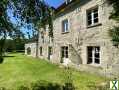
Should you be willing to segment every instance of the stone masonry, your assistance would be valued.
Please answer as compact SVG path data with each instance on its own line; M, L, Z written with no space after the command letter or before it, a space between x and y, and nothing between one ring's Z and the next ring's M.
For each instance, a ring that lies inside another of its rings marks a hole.
M83 71L94 72L94 73L105 74L105 69L106 69L108 73L106 74L115 74L113 75L119 74L119 64L118 66L119 61L119 57L118 48L114 46L108 34L110 28L111 28L116 25L115 21L111 20L109 20L109 16L113 8L106 3L105 0L77 0L75 1L61 10L56 14L56 17L53 23L54 29L53 31L54 37L53 43L50 39L48 35L48 27L44 32L44 38L42 38L41 30L40 28L39 35L39 44L38 48L39 58L43 58L47 60L50 60L52 63L68 65L75 67ZM100 49L100 63L98 64L93 63L89 64L87 64L88 60L88 53L87 48L90 47L99 47ZM92 26L88 26L87 23L87 11L96 7L97 7L98 7L98 16L99 20L98 23ZM67 46L68 48L68 56L69 56L67 60L68 60L67 64L61 63L61 47L63 46ZM62 21L64 20L67 19L69 24L68 23L68 28L69 26L68 32L62 32ZM52 57L49 59L49 47L52 47ZM41 51L40 52L40 47L42 47L42 55L40 55ZM28 47L27 44L26 47ZM35 55L33 54L32 54L33 56Z

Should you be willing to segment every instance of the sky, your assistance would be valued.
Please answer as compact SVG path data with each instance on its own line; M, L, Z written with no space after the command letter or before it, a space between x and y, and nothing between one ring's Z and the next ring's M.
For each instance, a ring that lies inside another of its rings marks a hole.
M56 8L62 4L65 0L44 0L47 4L55 8ZM11 20L13 24L16 24L17 22L13 16L13 12L12 14L13 11L12 10L8 10L8 16L10 16L10 20ZM31 33L32 36L32 34L31 29L30 31L28 27L27 29L27 25L26 27L21 27L21 30L24 31L22 32L26 34L27 32Z
M46 3L49 3L47 4L56 8L64 2L66 0L45 0Z

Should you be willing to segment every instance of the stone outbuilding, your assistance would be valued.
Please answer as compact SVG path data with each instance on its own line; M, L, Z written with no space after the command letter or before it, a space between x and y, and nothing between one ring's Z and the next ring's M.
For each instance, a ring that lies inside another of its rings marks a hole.
M36 51L37 47L36 49L36 43L35 42L33 43L29 43L25 44L25 53L26 55L36 57Z

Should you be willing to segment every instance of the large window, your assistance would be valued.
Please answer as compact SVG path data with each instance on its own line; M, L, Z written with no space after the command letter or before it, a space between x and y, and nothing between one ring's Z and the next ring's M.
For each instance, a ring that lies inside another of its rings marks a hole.
M62 58L68 58L68 47L67 46L63 46L62 48L61 46L61 53L62 55L61 54Z
M62 32L68 32L69 26L68 19L64 20L62 22Z
M99 22L98 7L95 8L91 9L92 10L87 10L87 22L88 26L90 26L94 25Z
M95 47L89 46L87 49L88 55L88 59L87 64L100 64L100 47Z

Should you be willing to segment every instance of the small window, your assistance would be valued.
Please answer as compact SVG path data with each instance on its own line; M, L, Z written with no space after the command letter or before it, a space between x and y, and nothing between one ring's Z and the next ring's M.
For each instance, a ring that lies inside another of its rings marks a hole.
M62 48L61 46L61 52L62 56L61 54L62 58L68 58L69 57L68 54L68 47L67 46L63 46Z
M62 22L62 32L68 32L69 27L68 20L68 19L64 20Z
M49 55L53 55L53 48L51 47L47 48L49 49Z
M88 59L87 64L100 64L100 47L94 47L90 46L87 48L88 50L87 49L88 53Z
M42 47L40 47L40 54L42 57Z
M94 25L99 22L98 7L95 8L87 11L87 22L88 26Z

